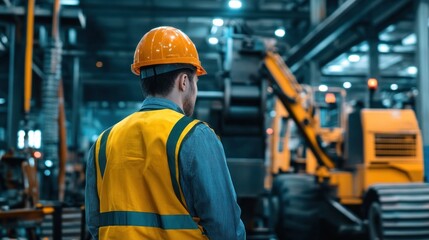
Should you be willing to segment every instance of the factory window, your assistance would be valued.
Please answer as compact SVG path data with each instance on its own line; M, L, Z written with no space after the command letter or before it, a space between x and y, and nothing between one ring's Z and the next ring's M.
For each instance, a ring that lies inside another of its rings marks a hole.
M28 136L28 147L39 149L41 146L41 131L39 130L31 130L27 132ZM23 149L25 146L25 141L26 133L24 130L20 130L19 132L18 130L18 147L19 149Z

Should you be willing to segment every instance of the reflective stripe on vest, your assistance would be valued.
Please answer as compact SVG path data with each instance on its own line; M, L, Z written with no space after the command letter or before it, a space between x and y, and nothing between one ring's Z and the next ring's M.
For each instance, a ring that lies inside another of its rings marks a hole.
M113 212L106 212L100 214L100 227L107 226L140 226L153 227L160 228L165 230L180 229L198 229L198 226L190 216L191 215L161 215L153 213L138 212L126 211L117 211Z

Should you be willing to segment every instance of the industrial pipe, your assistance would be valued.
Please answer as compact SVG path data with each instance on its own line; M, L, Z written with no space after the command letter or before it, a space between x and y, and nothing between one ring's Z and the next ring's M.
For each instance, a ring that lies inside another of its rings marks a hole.
M30 110L31 97L32 91L32 60L33 52L34 18L34 14L35 0L28 0L27 17L27 23L26 40L25 63L24 89L24 110L26 115L28 115Z

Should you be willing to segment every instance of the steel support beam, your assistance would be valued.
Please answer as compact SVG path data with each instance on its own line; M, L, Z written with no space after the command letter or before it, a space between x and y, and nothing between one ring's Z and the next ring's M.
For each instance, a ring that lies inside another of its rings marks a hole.
M315 57L322 52L327 50L330 45L341 37L346 31L350 29L358 23L363 21L367 21L370 13L377 8L381 8L390 14L390 16L400 10L400 7L405 5L411 2L411 0L388 0L349 0L344 3L333 13L322 22L299 43L291 49L287 58L287 64L294 73L306 62ZM389 16L381 14L384 18L388 18ZM377 18L379 22L383 20L378 18ZM395 11L390 11L390 9L395 9Z
M17 135L19 128L20 121L24 119L23 103L24 93L24 66L23 61L25 54L25 45L23 41L23 38L19 39L17 37L17 32L23 30L15 26L11 25L9 28L10 30L9 39L10 37L9 60L9 69L8 92L8 97L7 104L8 102L7 115L7 134L6 132L7 146L9 148L17 148ZM24 32L18 35L25 36L25 30Z
M86 24L86 19L81 10L79 9L66 8L62 10L60 15L61 21L62 26L77 26L85 28ZM26 13L25 7L10 7L0 6L0 21L3 22L16 23L16 17L20 18L21 17L25 17ZM39 24L52 24L52 17L53 9L46 9L36 8L34 14L35 18L35 22Z
M417 50L416 48L417 55L418 77L418 84L419 93L417 101L417 114L421 129L424 147L425 169L425 180L428 181L429 177L429 108L427 104L429 101L429 95L427 94L429 91L429 69L427 66L429 62L429 32L428 28L429 8L429 0L419 0L416 5L416 21L417 43Z
M80 113L82 91L80 78L79 73L80 62L78 57L74 57L73 60L73 89L72 122L72 129L71 133L72 141L72 146L76 149L80 148L79 147L79 139L80 133L79 135L80 130L79 125L80 127L80 117L79 119Z
M313 27L317 25L321 22L326 18L326 0L310 0L310 6L311 14L310 18L311 24Z
M313 60L308 62L308 71L306 71L308 76L307 75L308 80L305 80L312 86L318 86L321 82L321 69L319 63Z
M378 48L379 40L378 33L374 27L370 25L366 28L368 38L369 52L368 71L368 75L367 79L371 78L375 78L379 82L380 82L380 78L379 57L379 53ZM374 98L375 92L376 94L377 89L371 89L367 88L367 93L366 106L373 107Z
M255 10L249 9L245 11L233 11L222 8L202 8L188 7L184 8L162 7L150 7L139 5L132 6L123 4L101 4L90 4L86 3L82 5L88 15L96 14L97 16L110 18L114 17L129 18L137 18L172 17L204 17L213 18L214 16L218 17L227 18L254 19L309 19L309 13L305 12L273 10L269 11L265 10Z

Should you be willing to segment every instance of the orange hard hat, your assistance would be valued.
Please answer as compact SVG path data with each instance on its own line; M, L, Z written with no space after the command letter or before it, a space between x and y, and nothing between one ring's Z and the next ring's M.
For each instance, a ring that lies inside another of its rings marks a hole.
M197 77L206 74L205 70L201 65L199 58L198 53L194 44L187 35L180 30L173 27L163 26L151 30L142 37L136 48L134 56L134 62L131 66L131 70L135 75L140 75L140 69L146 67L150 67L158 65L179 65L188 64L194 66L196 69Z

